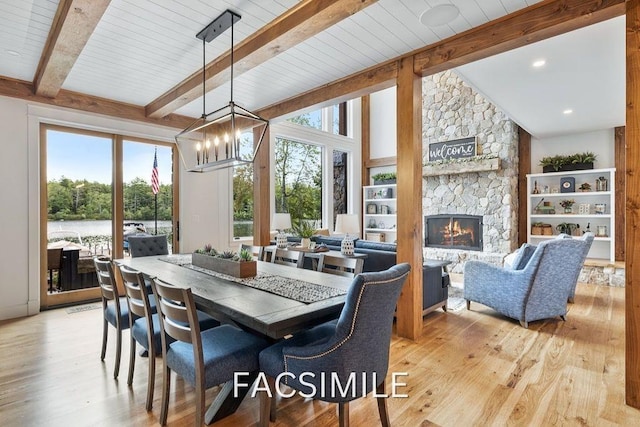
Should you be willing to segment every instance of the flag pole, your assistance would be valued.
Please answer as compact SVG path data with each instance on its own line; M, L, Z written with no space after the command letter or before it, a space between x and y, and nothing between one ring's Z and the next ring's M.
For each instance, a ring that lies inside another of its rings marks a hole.
M155 211L154 215L155 229L154 234L157 235L158 228L157 224L158 214L158 194L160 186L159 181L157 161L157 147L156 145L154 155L154 160L152 172L151 183L152 192L154 193L155 205Z
M155 233L153 234L157 235L157 230L158 226L157 226L158 208L158 197L157 192L154 197L155 197L155 212L154 216L155 222Z

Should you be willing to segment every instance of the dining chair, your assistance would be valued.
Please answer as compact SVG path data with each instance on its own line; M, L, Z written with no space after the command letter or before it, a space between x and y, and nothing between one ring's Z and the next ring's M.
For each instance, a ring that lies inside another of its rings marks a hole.
M121 355L122 331L130 328L129 315L129 310L126 298L120 297L113 270L111 259L95 257L94 262L98 283L101 291L101 295L103 316L103 335L101 355L101 361L105 360L108 332L108 324L112 325L116 331L116 346L114 374L114 379L118 378Z
M254 260L258 260L263 261L264 255L264 247L262 246L249 245L245 244L241 244L240 249L241 250L247 250L253 254Z
M363 269L364 261L362 258L357 258L339 257L326 254L321 254L317 269L318 271L348 277L353 277L361 273Z
M171 370L180 376L189 384L195 387L196 401L196 425L201 426L204 420L205 398L205 390L232 380L235 372L256 372L258 368L258 353L269 344L267 340L227 324L215 327L202 332L197 321L195 304L191 290L172 286L154 278L152 285L158 300L158 310L161 333L163 364L163 391L160 424L166 425L168 410Z
M270 392L260 391L260 425L266 427L270 420L275 422L276 414L274 392L280 389L274 379L284 377L284 383L293 389L319 400L338 403L339 420L340 426L349 426L348 402L376 390L380 418L383 426L390 426L385 394L385 379L388 368L390 341L395 307L404 283L410 271L410 264L402 263L381 272L363 273L355 276L347 294L345 304L338 319L318 326L272 345L260 353L260 369L266 376ZM342 385L342 391L332 387L335 378ZM331 378L329 385L324 381Z
M49 275L49 292L53 292L53 271L56 270L57 272L58 282L56 287L59 287L61 283L62 265L63 252L63 248L51 248L47 250L47 267Z
M160 255L168 255L168 244L166 235L137 235L128 237L129 247L129 251L132 258L137 257Z
M149 295L142 272L116 265L116 269L120 271L127 299L129 310L132 315L129 319L131 341L128 379L127 384L132 386L135 364L137 342L145 349L148 355L148 376L146 410L150 411L152 406L155 382L155 357L162 354L159 319L154 295ZM199 310L197 316L201 330L206 330L219 325L220 323Z
M304 252L292 250L276 248L271 257L271 262L273 263L290 266L298 268L303 268L304 256Z

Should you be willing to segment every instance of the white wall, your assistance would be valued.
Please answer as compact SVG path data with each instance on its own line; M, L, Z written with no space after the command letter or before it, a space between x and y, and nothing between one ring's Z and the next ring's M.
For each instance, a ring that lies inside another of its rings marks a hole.
M547 156L562 155L568 155L590 151L596 154L597 158L593 168L608 168L615 167L614 152L614 129L606 129L591 132L559 136L541 139L533 137L531 144L531 173L542 173L542 167L539 163L542 158Z
M370 158L375 159L396 156L397 150L397 134L396 130L397 120L396 95L396 86L370 94ZM396 172L396 166L389 166L383 167L372 168L370 172L370 176L383 172Z

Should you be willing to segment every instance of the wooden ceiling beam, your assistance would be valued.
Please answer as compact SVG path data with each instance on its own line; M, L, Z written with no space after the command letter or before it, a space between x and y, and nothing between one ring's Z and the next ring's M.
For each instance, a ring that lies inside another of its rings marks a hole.
M55 98L35 94L32 83L24 81L0 77L0 96L23 99L29 102L35 102L99 114L124 119L181 129L185 128L193 122L194 118L173 114L160 118L150 118L146 116L144 107L120 102L65 90L60 90Z
M518 11L456 35L420 50L415 55L415 72L424 76L430 75L540 41L625 14L625 0L547 0Z
M104 13L111 0L61 0L58 6L36 73L34 81L35 93L40 96L55 97L58 93L76 61Z
M404 59L414 57L414 72L423 76L429 75L501 53L625 14L625 0L547 0L436 43L414 51L390 61L372 67L261 109L257 112L264 118L272 119L305 109L324 106L371 93L394 85L397 74L397 64Z
M277 55L291 48L372 4L378 0L304 0L241 42L234 49L234 75L237 76L267 61ZM202 71L198 71L150 103L145 107L148 117L161 117L172 112L202 96ZM209 92L230 80L230 50L205 66L205 90Z

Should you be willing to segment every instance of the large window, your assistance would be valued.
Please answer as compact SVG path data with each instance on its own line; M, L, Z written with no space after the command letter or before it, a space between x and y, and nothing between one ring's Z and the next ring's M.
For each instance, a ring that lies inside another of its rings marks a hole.
M357 212L360 207L359 198L359 154L358 145L353 137L353 124L348 126L347 119L353 119L354 103L344 103L289 118L284 122L272 124L270 129L272 154L271 165L271 212L289 212L293 220L302 219L313 221L317 227L333 229L336 215L340 213ZM253 235L254 204L253 199L253 171L251 165L233 169L233 239L250 239Z
M315 220L320 221L322 217L322 178L323 174L322 159L322 148L316 145L283 138L276 138L275 149L275 212L289 212L293 220L300 219Z

